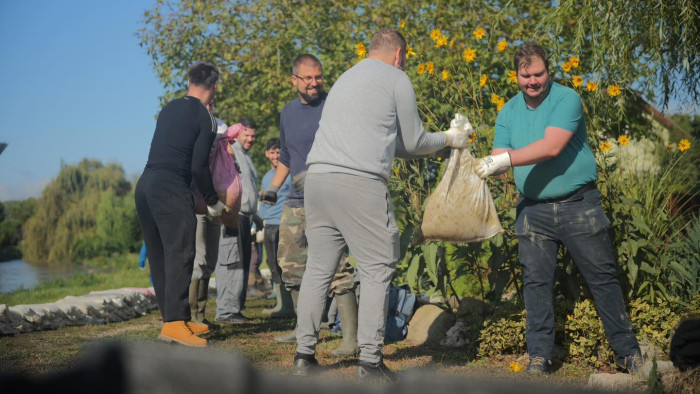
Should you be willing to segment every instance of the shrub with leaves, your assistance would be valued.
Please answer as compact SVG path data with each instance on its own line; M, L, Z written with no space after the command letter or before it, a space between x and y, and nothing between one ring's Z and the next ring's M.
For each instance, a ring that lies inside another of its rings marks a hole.
M495 309L496 313L485 321L484 326L479 336L479 340L478 357L492 357L507 354L520 354L526 351L525 329L526 327L526 311L512 312L512 308L502 306ZM506 312L511 308L511 313Z

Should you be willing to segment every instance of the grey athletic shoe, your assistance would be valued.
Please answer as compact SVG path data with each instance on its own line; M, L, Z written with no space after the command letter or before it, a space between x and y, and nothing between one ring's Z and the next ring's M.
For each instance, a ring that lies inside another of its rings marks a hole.
M548 373L549 367L549 360L546 360L542 357L530 357L530 363L525 371L529 375L539 375Z
M629 355L622 357L616 358L616 364L621 368L625 370L630 374L636 374L642 369L644 362L640 351L639 350Z

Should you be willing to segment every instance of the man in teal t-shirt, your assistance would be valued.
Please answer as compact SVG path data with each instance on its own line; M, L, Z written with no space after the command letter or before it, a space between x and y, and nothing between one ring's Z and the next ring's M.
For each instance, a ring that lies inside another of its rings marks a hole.
M641 354L625 306L616 271L616 265L607 231L610 223L603 210L596 184L597 169L594 157L587 143L585 119L581 99L576 92L549 79L547 55L545 49L536 44L524 44L515 52L514 63L521 92L507 102L500 112L496 122L494 148L491 154L478 161L475 171L482 178L507 171L512 165L516 186L521 196L518 202L515 227L519 242L519 259L523 267L523 290L527 316L526 337L530 363L527 369L528 374L547 373L554 345L554 321L553 292L559 244L565 245L584 277L593 296L607 336L615 353L618 365L630 372L636 372L642 365Z

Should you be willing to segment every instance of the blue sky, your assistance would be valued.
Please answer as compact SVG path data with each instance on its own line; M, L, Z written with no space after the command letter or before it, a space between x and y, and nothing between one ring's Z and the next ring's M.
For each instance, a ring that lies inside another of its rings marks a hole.
M162 89L150 64L150 59L133 33L140 27L143 11L153 5L153 1L122 0L118 1L48 0L0 0L0 73L3 77L4 92L0 99L0 141L10 144L0 156L0 201L38 197L44 186L59 174L61 161L72 165L86 157L100 160L104 163L121 163L128 178L141 172L145 164L158 110Z
M0 201L39 197L44 186L59 174L61 162L74 164L87 157L107 163L115 162L122 164L128 180L141 172L146 161L162 90L148 58L134 34L141 25L143 11L153 6L153 1L123 0L116 1L86 0L0 0L0 71L4 88L0 100L0 141L10 144L0 156ZM697 105L685 109L700 114ZM672 103L670 113L678 103Z

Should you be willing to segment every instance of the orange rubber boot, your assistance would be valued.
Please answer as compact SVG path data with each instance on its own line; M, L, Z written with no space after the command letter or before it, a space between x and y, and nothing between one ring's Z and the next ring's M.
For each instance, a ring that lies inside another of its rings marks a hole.
M209 334L211 333L210 328L208 325L199 323L192 321L187 321L186 324L193 334L198 336L203 335Z
M164 323L159 339L168 342L176 342L186 346L203 347L207 346L207 340L197 337L188 326L185 321L175 321Z

